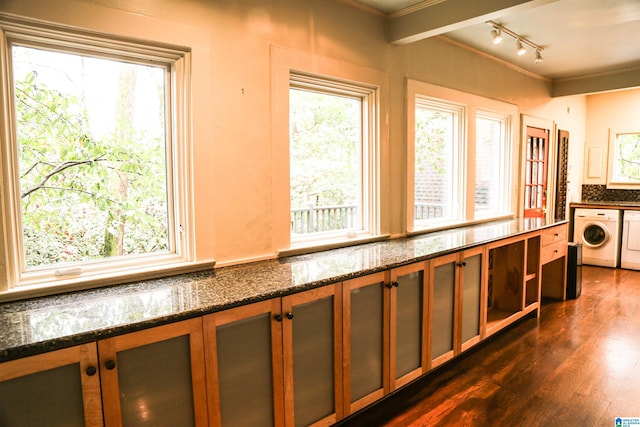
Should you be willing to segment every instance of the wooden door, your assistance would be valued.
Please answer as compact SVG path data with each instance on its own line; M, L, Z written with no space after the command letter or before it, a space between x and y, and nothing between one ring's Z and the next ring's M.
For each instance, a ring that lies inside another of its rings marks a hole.
M231 309L205 316L204 321L205 348L207 379L207 392L211 425L215 427L224 426L284 426L284 393L283 389L282 324L283 319L280 298L273 299Z
M282 322L283 341L285 411L285 423L286 427L299 426L330 425L343 417L342 338L342 295L341 284L335 284L290 295L282 298L282 311L284 318Z
M348 280L343 283L343 338L345 414L350 414L376 401L389 392L389 300L392 287L389 278L389 271Z
M547 182L549 151L550 142L549 139L549 130L527 126L526 149L525 167L524 216L526 217L543 218L547 211Z
M208 426L202 323L201 317L130 333L99 341L98 346L100 358L100 377L106 426L168 426Z
M90 343L11 361L0 363L0 424L4 426L39 426L62 427L85 426L91 427L103 425L100 385L96 344Z

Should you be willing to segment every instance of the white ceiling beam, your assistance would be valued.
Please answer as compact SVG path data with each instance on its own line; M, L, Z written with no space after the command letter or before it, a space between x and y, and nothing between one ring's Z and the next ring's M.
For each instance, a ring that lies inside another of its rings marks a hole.
M631 68L624 70L616 71L594 75L581 77L553 80L551 97L588 94L632 88L636 88L640 87L640 68Z
M389 42L396 44L405 44L432 37L472 25L485 22L491 19L497 19L504 15L554 2L559 0L448 0L435 3L431 2L429 6L392 18L389 22Z

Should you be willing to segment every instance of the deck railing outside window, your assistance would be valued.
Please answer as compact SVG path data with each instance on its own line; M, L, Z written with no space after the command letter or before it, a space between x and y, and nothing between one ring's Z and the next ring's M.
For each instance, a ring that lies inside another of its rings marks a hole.
M357 206L353 205L345 205L341 206L329 206L319 207L311 206L307 208L291 209L291 223L293 233L301 234L317 232L350 229L354 229L358 227Z
M291 224L293 233L300 234L358 228L357 206L353 205L341 205L339 206L325 206L321 207L311 206L307 208L299 208L291 210ZM422 219L437 218L443 215L443 205L439 204L417 204L415 207L415 219Z
M422 220L434 218L439 218L443 216L444 204L426 203L416 203L414 207L414 220Z

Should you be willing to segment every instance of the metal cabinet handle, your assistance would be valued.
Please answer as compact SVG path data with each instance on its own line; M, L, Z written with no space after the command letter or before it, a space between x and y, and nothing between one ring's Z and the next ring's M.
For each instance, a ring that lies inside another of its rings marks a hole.
M116 362L113 360L109 360L105 362L105 366L107 370L113 370L116 366Z
M294 316L292 312L288 312L286 315L287 319L289 319L289 320L293 319Z
M92 376L96 374L97 372L97 368L94 366L88 366L85 371L88 376Z
M280 314L278 314L274 316L274 319L279 322L281 322L283 320L283 316Z

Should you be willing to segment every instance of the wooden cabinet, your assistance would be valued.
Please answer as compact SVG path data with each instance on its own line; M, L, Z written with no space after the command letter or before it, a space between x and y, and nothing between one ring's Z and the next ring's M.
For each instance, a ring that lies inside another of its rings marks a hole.
M220 426L249 425L294 427L330 425L450 360L497 331L528 314L539 314L542 296L564 299L566 291L567 224L561 224L412 264L326 286L221 311L203 317L173 323L0 364L0 423L10 425L85 426Z
M98 341L98 348L100 356L100 375L105 422L105 426L208 426L206 396L202 326L202 319L196 318L152 328Z
M345 413L352 413L377 400L389 392L390 385L389 376L389 311L390 289L389 271L345 281L343 285L343 350Z
M487 337L522 317L539 309L540 305L540 244L541 238L539 233L532 233L503 240L488 245L488 290L486 319L487 323Z
M212 426L229 425L284 425L284 391L282 353L282 325L274 319L281 314L281 300L277 298L227 310L204 317L206 365L210 420Z
M85 426L103 426L103 421L96 344L90 343L11 361L0 363L0 424L4 426L41 426L62 427Z
M480 341L484 333L484 302L485 287L484 283L485 271L484 264L485 250L483 246L435 258L430 261L429 310L429 358L432 368L439 366Z
M343 282L344 358L344 378L345 414L353 413L423 374L427 369L427 361L424 343L426 339L426 317L427 277L426 262L420 262L391 270Z
M541 231L541 289L542 296L555 299L566 300L566 279L568 235L568 224L561 224Z
M111 338L0 364L0 418L2 425L15 426L169 426L207 426L207 416L201 319L192 319Z
M269 425L284 426L329 425L342 417L342 321L340 284L336 284L208 315L204 318L209 404L212 425Z
M426 347L428 328L427 323L428 273L427 262L421 262L401 267L391 270L390 295L390 373L391 377L390 390L394 390L417 378L429 369Z

